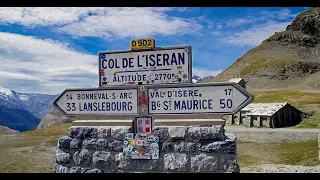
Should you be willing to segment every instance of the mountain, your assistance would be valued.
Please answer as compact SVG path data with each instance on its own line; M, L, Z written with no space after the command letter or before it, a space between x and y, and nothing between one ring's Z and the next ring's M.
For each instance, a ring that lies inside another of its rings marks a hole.
M0 105L0 124L1 126L5 126L11 129L13 129L21 132L22 131L26 131L31 129L36 128L40 121L40 119L36 117L28 111L23 109L9 108L3 105Z
M247 83L247 89L277 89L288 88L310 90L319 90L320 86L320 8L316 7L308 10L297 15L291 24L287 26L285 31L281 32L276 32L264 41L258 46L250 50L238 59L224 71L219 74L210 80L210 82L228 81L233 78L242 77Z
M18 131L11 129L5 126L1 126L0 124L0 134L7 134L18 133Z
M204 83L209 81L213 78L215 77L213 76L208 76L206 77L205 77L199 80L197 83Z
M8 108L21 109L27 110L31 113L36 117L40 119L47 113L50 108L52 104L53 99L57 96L56 95L52 95L33 93L22 93L16 92L5 87L0 85L0 105L2 105Z
M41 120L38 126L37 125L37 129L45 128L50 127L55 125L59 125L67 123L71 123L74 119L70 117L65 116L65 115L56 108L54 107L56 106L52 106L47 113Z
M192 78L192 82L195 83L199 83L206 82L214 77L215 76L209 76L202 78L196 75L193 75Z
M197 76L198 75L193 75L192 78L192 82L195 83L196 83L201 80L201 77Z

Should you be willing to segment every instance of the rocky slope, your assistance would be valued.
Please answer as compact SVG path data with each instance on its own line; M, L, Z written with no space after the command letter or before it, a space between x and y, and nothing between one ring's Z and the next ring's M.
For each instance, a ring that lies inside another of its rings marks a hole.
M286 30L282 32L277 32L264 41L258 46L252 49L239 58L230 66L224 71L209 81L211 82L227 81L232 78L241 77L247 81L247 89L261 89L284 88L292 88L308 90L318 90L320 87L320 8L316 7L302 13L298 14L293 22L287 26Z
M66 116L56 108L53 105L49 110L47 114L42 118L38 126L37 125L37 129L45 128L57 125L61 125L67 123L71 123L73 119Z
M18 133L18 131L11 129L5 126L0 126L0 134L7 134Z

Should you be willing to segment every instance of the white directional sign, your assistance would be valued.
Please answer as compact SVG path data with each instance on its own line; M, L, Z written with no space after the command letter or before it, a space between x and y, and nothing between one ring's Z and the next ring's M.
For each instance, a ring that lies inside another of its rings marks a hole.
M137 89L74 89L70 90L66 90L57 97L53 102L56 107L66 115L89 114L112 115L134 115L138 114L138 108L137 104L138 96Z
M192 81L192 72L191 68L192 64L191 59L191 46L180 46L176 47L167 47L157 48L147 51L121 51L99 52L99 86L105 86L131 84L141 85L164 84L190 84Z
M253 101L253 96L248 93L245 89L234 83L217 83L213 84L195 84L191 86L182 86L160 87L152 88L148 89L149 101L148 106L149 110L149 114L190 114L203 113L226 114L232 114L236 112L248 104Z

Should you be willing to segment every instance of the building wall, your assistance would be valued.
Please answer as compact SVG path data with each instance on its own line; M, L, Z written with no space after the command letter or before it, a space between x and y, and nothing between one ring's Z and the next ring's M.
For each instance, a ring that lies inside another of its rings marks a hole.
M125 133L131 132L131 127L123 126L116 126L114 127L71 127L68 136L60 137L58 141L58 150L55 156L56 163L54 166L54 173L116 173L139 172L149 172L153 173L162 172L209 172L213 173L218 172L240 172L237 160L236 135L224 132L224 126L202 127L188 127L182 126L176 127L172 126L154 127L153 132L159 134L159 159L152 160L124 158L122 154L122 144Z
M271 116L246 115L246 112L241 111L236 114L236 116L231 116L228 120L228 125L237 124L242 124L247 126L248 127L269 127L274 128L287 127L294 126L298 124L302 121L300 113L295 109L294 109L287 105L280 109ZM240 117L242 118L237 118Z

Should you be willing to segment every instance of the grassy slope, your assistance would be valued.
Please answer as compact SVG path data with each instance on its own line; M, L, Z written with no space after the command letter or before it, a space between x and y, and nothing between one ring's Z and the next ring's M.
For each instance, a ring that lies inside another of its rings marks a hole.
M282 102L287 102L300 110L304 111L302 112L314 111L315 113L311 116L307 118L303 119L303 121L298 125L295 127L302 128L320 128L320 93L303 92L301 91L287 89L285 90L279 90L257 91L253 91L252 93L254 94L255 98L254 103L261 103Z
M7 134L0 134L0 173L13 172L53 172L54 158L56 147L59 137L68 135L70 124L65 124L65 125L31 131L21 133Z
M244 142L238 141L237 148L238 146L238 162L240 167L245 166L257 165L262 164L275 164L298 165L313 165L318 164L318 144L316 140L312 141L296 142L266 143L262 143Z
M41 172L52 173L53 171L55 150L57 143L59 137L68 135L70 124L58 126L48 128L35 130L22 133L4 134L0 136L0 173L11 172L15 173L28 172L32 172L37 173ZM278 143L262 143L242 142L239 138L237 143L238 155L238 162L241 167L251 165L274 163L279 164L304 165L310 165L318 163L318 150L317 141L310 141L290 143L286 142Z

